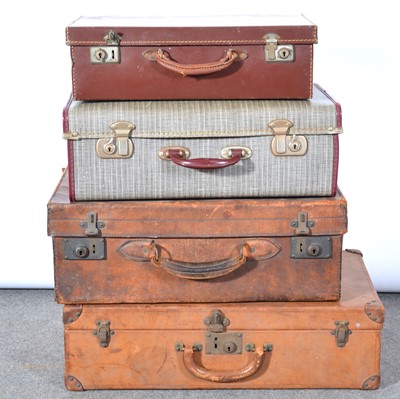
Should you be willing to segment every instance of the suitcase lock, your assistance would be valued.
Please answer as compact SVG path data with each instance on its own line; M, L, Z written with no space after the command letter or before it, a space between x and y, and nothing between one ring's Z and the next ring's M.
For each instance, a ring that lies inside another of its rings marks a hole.
M104 38L106 46L96 46L90 47L90 62L93 64L99 64L120 63L120 49L119 45L121 38L117 33L113 31L109 31Z
M214 310L211 315L205 318L203 323L208 327L208 331L205 334L205 354L241 354L243 350L243 334L240 332L226 332L226 327L230 325L230 320L219 310Z
M307 151L307 139L303 135L290 134L290 130L293 126L293 123L291 121L284 119L278 119L270 122L268 126L271 129L274 136L271 142L271 149L272 153L276 156L300 156L304 155Z
M98 157L104 159L115 159L128 158L132 157L134 150L134 146L132 141L130 137L131 133L136 127L129 122L123 121L117 121L110 126L114 133L113 137L104 139L102 138L97 140L96 147L96 152Z
M276 34L267 34L263 37L265 40L265 45L264 49L265 53L265 62L292 62L294 59L294 49L293 45L278 45L279 36Z

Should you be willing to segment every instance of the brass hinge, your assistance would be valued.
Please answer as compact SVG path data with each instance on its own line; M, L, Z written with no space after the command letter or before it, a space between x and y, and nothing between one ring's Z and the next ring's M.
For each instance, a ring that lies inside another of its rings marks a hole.
M332 330L331 334L335 336L337 346L341 348L345 346L348 340L349 336L352 332L349 328L349 322L347 321L335 321L336 329Z
M279 36L273 33L269 33L262 37L265 39L265 45L264 49L265 53L265 62L292 62L294 59L294 49L293 45L278 45Z

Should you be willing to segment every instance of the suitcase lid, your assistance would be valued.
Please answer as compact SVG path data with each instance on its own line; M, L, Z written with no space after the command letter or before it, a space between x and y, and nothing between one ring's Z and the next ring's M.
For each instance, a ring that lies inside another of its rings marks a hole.
M71 203L69 196L67 171L65 172L57 188L48 203L48 236L81 237L90 235L87 231L91 225L97 236L106 237L155 238L180 238L269 237L305 235L341 235L347 231L347 201L339 189L335 197L289 198L276 198L187 200L84 201Z
M342 295L340 301L318 302L272 302L185 304L145 304L123 305L68 305L64 307L64 321L66 328L72 330L93 329L94 320L107 319L111 320L111 327L116 330L124 329L148 330L150 325L152 331L198 331L202 339L201 331L208 331L208 324L205 318L210 317L217 310L228 319L226 330L230 332L247 331L299 330L297 331L326 330L328 334L332 334L332 341L335 342L335 333L338 328L343 327L343 333L349 330L353 332L369 330L381 330L384 322L384 308L374 287L360 252L356 250L345 250L342 255ZM352 336L343 337L351 342Z
M133 138L176 138L270 136L278 134L277 130L280 125L284 126L285 134L298 135L325 135L342 133L341 107L327 92L318 85L314 85L314 91L313 98L306 100L202 100L180 101L117 101L109 102L105 101L97 102L70 100L64 110L63 117L63 123L64 138L73 140L115 137L116 133L112 126L119 121L128 122L133 126L128 135Z
M302 15L246 15L242 16L183 16L167 17L163 16L155 17L89 17L83 16L72 22L66 29L66 44L76 46L105 45L109 39L108 32L115 32L117 39L116 43L120 46L153 46L172 45L177 46L182 45L186 46L205 45L262 45L266 44L265 34L277 34L278 44L317 44L317 26Z

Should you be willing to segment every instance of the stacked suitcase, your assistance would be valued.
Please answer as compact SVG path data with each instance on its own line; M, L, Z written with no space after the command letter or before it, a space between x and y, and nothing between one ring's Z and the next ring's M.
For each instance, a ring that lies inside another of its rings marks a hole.
M48 204L48 233L53 239L56 301L64 306L65 362L65 385L69 390L114 389L328 388L376 389L380 382L380 349L384 310L358 250L342 251L342 239L347 230L347 202L337 185L339 135L342 131L340 105L312 80L313 46L317 41L317 27L302 16L167 20L102 18L80 18L67 28L67 44L71 45L73 93L64 110L64 136L68 144L68 167Z

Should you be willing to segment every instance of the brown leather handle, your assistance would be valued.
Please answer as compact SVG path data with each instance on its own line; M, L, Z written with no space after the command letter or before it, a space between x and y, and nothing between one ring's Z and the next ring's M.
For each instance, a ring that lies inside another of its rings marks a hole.
M173 61L167 53L161 49L156 49L147 51L143 55L143 57L150 61L154 61L165 68L185 76L189 75L205 75L214 73L226 69L234 62L243 60L247 58L247 54L242 51L232 50L228 50L223 58L219 60L219 61L201 64L183 64L179 62Z
M214 158L202 158L186 159L182 156L182 152L178 150L171 149L169 152L169 157L172 162L177 165L188 168L195 169L219 169L234 165L240 161L242 157L242 149L233 149L231 158L226 159Z
M163 269L169 273L181 278L197 280L203 280L217 278L228 274L239 268L241 266L247 261L247 257L243 254L243 248L247 248L246 244L242 247L238 256L231 259L219 260L214 262L192 263L177 261L170 259L159 259L158 252L156 245L153 243L152 248L155 254L151 259L152 264Z
M205 380L220 383L230 383L242 380L254 375L261 367L265 356L264 352L260 353L256 352L249 352L249 362L242 368L234 370L210 370L201 365L196 362L193 349L191 348L184 348L183 361L185 368L195 377Z

